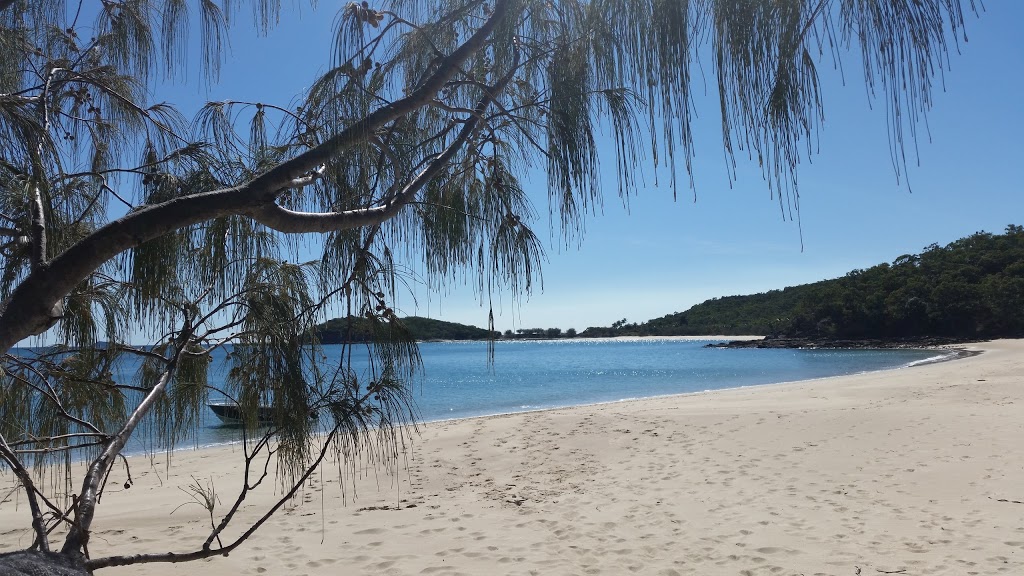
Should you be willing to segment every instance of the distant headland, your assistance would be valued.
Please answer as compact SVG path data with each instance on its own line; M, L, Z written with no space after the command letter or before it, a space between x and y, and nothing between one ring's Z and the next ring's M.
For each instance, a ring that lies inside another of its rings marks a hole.
M839 278L755 294L715 298L678 312L637 324L623 319L607 327L589 327L582 331L553 327L498 331L414 316L397 320L414 340L548 339L641 336L767 335L765 340L740 345L764 347L918 347L988 339L1024 337L1024 226L1009 225L1003 234L979 232L944 246L932 244L918 254L901 255L892 262L852 271ZM335 319L319 326L316 334L323 344L372 340L371 324L361 317Z

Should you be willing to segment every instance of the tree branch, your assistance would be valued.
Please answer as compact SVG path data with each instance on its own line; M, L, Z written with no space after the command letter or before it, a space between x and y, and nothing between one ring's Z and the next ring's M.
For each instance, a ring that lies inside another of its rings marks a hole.
M272 433L262 436L251 453L248 450L248 444L243 441L243 447L246 457L245 475L243 479L243 490L233 507L204 543L202 549L186 553L143 554L114 556L85 561L89 571L108 567L160 562L173 563L184 562L218 556L226 556L244 542L280 509L284 504L290 500L320 466L327 455L335 439L342 431L341 424L336 424L324 438L319 453L302 474L282 497L244 532L227 546L221 546L215 549L210 547L213 540L217 539L245 498L246 493L260 484L268 474L267 464L255 484L250 484L249 479L250 464L265 447L269 450L269 443ZM368 389L360 397L352 398L355 405L352 410L360 410L369 397L374 396L375 390Z
M32 517L32 527L36 534L35 544L44 552L49 552L49 547L45 524L37 498L35 486L29 473L24 467L17 456L10 448L5 438L0 433L0 458L6 461L25 489Z
M335 427L326 437L317 457L282 497L241 535L228 545L214 549L208 548L186 553L176 553L124 555L101 558L87 561L86 565L89 570L94 570L114 566L124 566L137 564L162 562L171 563L184 562L217 556L226 556L245 541L254 533L289 500L295 495L321 463L328 453L331 444L339 431L339 427Z
M376 129L429 103L437 92L460 70L462 64L482 48L498 23L505 18L511 0L498 0L490 17L471 37L448 56L442 59L434 73L407 96L374 111L336 136L300 155L275 167L252 181L251 186L257 194L263 194L265 200L271 200L281 187L339 156L340 152L359 142L365 141Z
M4 355L3 360L16 364L34 373L46 387L46 390L41 389L40 387L18 374L10 372L6 373L11 377L41 394L51 402L61 413L62 418L93 431L95 433L100 434L101 432L97 427L88 421L75 417L66 410L60 400L56 392L46 377L30 364L10 355Z
M15 454L42 455L46 455L59 453L63 452L78 451L84 448L95 446L102 446L104 441L95 441L78 444L69 444L60 446L40 448L28 448L15 450Z
M336 213L316 213L292 211L275 203L262 206L248 213L253 219L275 230L288 233L303 232L327 232L340 229L376 225L394 217L402 208L413 200L418 192L447 166L465 143L479 127L486 110L513 77L519 62L514 62L509 71L493 85L484 89L485 94L478 102L475 108L469 111L469 115L455 139L410 182L401 190L385 202L373 207Z
M65 440L84 437L95 438L99 437L105 439L110 436L104 433L90 432L81 432L77 433L71 433L51 436L39 437L33 436L29 439L21 440L7 444L11 449L20 446L24 446L43 443L51 443L60 440Z
M86 547L90 536L90 529L100 491L100 486L112 464L132 435L140 422L156 404L174 376L178 363L191 335L191 319L186 317L185 324L173 355L168 361L167 365L157 382L128 418L122 428L107 441L101 454L91 464L83 482L76 509L74 521L60 553L72 555L80 554Z
M31 180L32 194L30 205L30 213L31 217L30 232L31 241L30 250L30 260L32 271L46 263L48 257L46 227L46 211L43 200L41 187L42 183L48 179L43 166L43 144L40 140L36 145L31 157L33 176ZM39 115L41 115L43 133L48 132L50 128L50 118L48 100L52 80L60 68L52 68L48 72L41 97L38 102Z
M31 214L31 252L30 257L32 269L37 269L46 263L47 253L46 225L45 214L40 187L37 182L33 187L33 194L30 206Z
M136 210L96 231L29 275L0 307L0 352L6 351L25 338L43 332L55 323L61 312L57 307L67 294L101 265L117 255L149 240L186 226L226 215L245 214L260 207L274 205L277 194L321 165L341 156L346 150L370 137L378 128L427 104L471 56L484 46L496 26L507 14L511 0L498 0L488 20L463 44L442 61L433 74L407 96L374 111L327 141L275 167L243 185L186 196ZM371 213L372 217L351 217L340 222L340 226L359 226L378 221L379 214ZM316 228L296 231L313 232ZM389 218L397 211L388 211Z
M28 105L37 103L40 97L38 96L25 96L17 94L0 94L0 104L19 104ZM0 11L2 11L3 7L0 7ZM1 4L4 0L0 0Z
M252 453L249 453L245 446L247 442L243 426L243 448L246 452L242 488L231 508L209 534L202 547L205 550L209 550L214 540L220 541L220 535L232 520L250 492L259 486L269 474L269 464L272 456L275 451L270 448L269 443L272 432L265 433L256 445ZM253 461L264 448L268 449L261 476L254 483L250 484L250 471Z

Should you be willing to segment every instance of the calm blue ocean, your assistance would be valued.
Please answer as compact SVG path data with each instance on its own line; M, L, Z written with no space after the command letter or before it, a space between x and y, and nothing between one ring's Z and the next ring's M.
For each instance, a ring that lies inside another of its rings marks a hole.
M704 348L708 341L640 339L632 340L571 340L496 342L495 364L488 366L485 342L433 342L420 345L426 373L414 383L414 397L423 421L428 421L525 411L801 380L902 367L941 357L937 351L897 350L818 350L724 349ZM205 411L197 444L201 446L237 441L239 430L221 425L211 412ZM223 379L222 360L215 360L211 384ZM340 346L327 346L327 363L338 361Z

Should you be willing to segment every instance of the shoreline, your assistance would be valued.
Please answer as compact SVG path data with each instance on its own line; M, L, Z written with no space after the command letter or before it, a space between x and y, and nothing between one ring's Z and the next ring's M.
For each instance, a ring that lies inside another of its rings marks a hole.
M492 341L496 344L503 343L532 342L553 342L566 341L575 342L598 341L634 341L638 340L669 341L735 341L739 342L764 339L764 336L756 335L736 335L732 336L720 335L695 336L685 335L670 336L642 335L633 336L624 335L620 336L584 337L579 336L551 338L542 337L530 338L526 337L516 338L498 338ZM463 342L486 343L487 339L435 339L431 340L417 340L418 344L433 343L459 343Z
M931 364L953 361L983 353L979 351L972 352L965 350L955 344L947 347L942 346L915 348L906 348L909 350L947 352L937 357L916 361L909 364L874 370L868 370L844 374L799 380L788 380L701 390L644 396L626 397L612 400L592 401L555 406L545 406L520 410L443 418L418 420L403 426L423 426L434 423L451 423L479 419L538 413L549 411L581 408L657 399L693 396L722 391L759 388L830 379L870 373L881 373ZM583 340L632 341L640 339L658 341L694 341L719 340L721 337L661 336L630 337L619 337L578 339ZM194 451L241 444L241 440L234 440L174 448L175 452L185 449ZM132 452L125 452L125 457L150 456L150 452ZM738 336L742 340L757 341L761 336ZM433 341L437 342L464 342L462 341ZM158 448L159 453L165 451Z
M331 464L232 555L184 565L156 564L105 570L100 573L158 576L220 574L326 576L344 568L354 573L395 576L419 574L550 574L765 575L815 574L840 576L900 571L921 576L1024 573L1024 530L1017 501L1024 481L1024 431L1018 414L1024 402L1024 340L1000 340L965 347L983 354L948 362L835 377L429 423L398 456L406 465L381 471L361 461L347 474ZM203 540L211 520L182 490L195 481L214 483L225 511L238 485L241 450L236 446L175 451L172 464L161 454L131 464L135 487L123 491L123 469L115 469L97 517L92 555L194 550ZM238 518L251 521L275 498L272 485L248 497ZM0 526L24 528L26 509L0 505ZM12 549L27 530L9 530L0 535L0 552Z
M727 392L739 390L752 390L767 387L782 386L803 383L819 382L866 374L878 374L955 361L983 354L984 350L973 351L956 348L916 348L912 350L930 350L948 352L950 353L904 365L839 375L805 379L735 386L695 391L625 398L614 400L591 402L561 406L544 407L526 410L470 416L417 421L417 426L435 423L456 423L478 419L500 418L526 414L533 414L554 411L596 407L632 402L640 402L650 400L685 398L720 392Z
M478 419L497 418L525 414L530 414L577 408L582 408L658 399L695 396L722 391L752 389L841 378L860 374L881 373L952 361L981 354L983 351L967 351L959 345L949 345L924 348L915 348L911 350L948 352L935 358L925 359L908 364L875 370L869 370L847 374L799 380L793 380L734 386L694 391L621 398L613 400L577 403L558 406L539 407L521 410L445 418L418 420L403 426L424 426L436 423L453 423ZM240 445L242 440L231 440L195 445L189 445L173 448L175 453L184 450L194 452L204 450ZM668 337L620 337L589 339L582 340L635 340L639 338L659 340L702 341L708 339L704 337L672 336ZM149 457L166 452L162 447L155 450L143 451L126 450L123 455L127 458ZM760 340L761 336L742 336L742 340Z
M552 406L543 406L527 409L462 416L418 420L404 426L421 426L441 422L456 422L484 418L501 417L513 415L539 413L548 411L597 406L655 399L692 396L721 391L785 385L800 382L829 379L868 373L876 373L915 367L917 362L928 364L952 361L975 354L961 349L958 344L911 349L921 351L947 352L941 357L916 361L907 365L900 365L887 368L800 380L787 380L700 390L643 396L626 397L609 400L590 401ZM567 339L550 340L609 341L683 341L687 342L720 341L726 338L736 338L747 341L758 341L764 337L755 335L730 337L724 336L647 336L640 337L624 336L601 338ZM194 444L190 442L174 448L173 453L184 451L192 452L241 445L241 439L233 439ZM165 447L131 449L132 445L145 441L136 438L122 454L127 458L147 458L166 453ZM452 343L477 342L452 340L454 341L432 341L436 343Z
M867 350L912 349L920 350L967 345L991 341L986 339L929 336L925 337L897 338L890 339L870 338L862 339L797 337L780 336L758 338L742 337L715 344L708 344L707 347L732 349L743 348L772 349L810 349Z

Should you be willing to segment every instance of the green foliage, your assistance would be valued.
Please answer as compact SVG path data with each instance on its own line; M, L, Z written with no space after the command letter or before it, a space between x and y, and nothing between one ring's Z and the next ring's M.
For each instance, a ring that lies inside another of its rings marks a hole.
M752 295L717 298L697 305L686 311L651 320L632 329L589 329L582 335L720 335L760 334L824 338L913 338L931 336L974 338L1021 337L1024 331L1024 228L1011 224L1002 235L980 232L941 247L933 244L917 255L902 255L891 264L883 264L864 270L854 270L841 278Z

